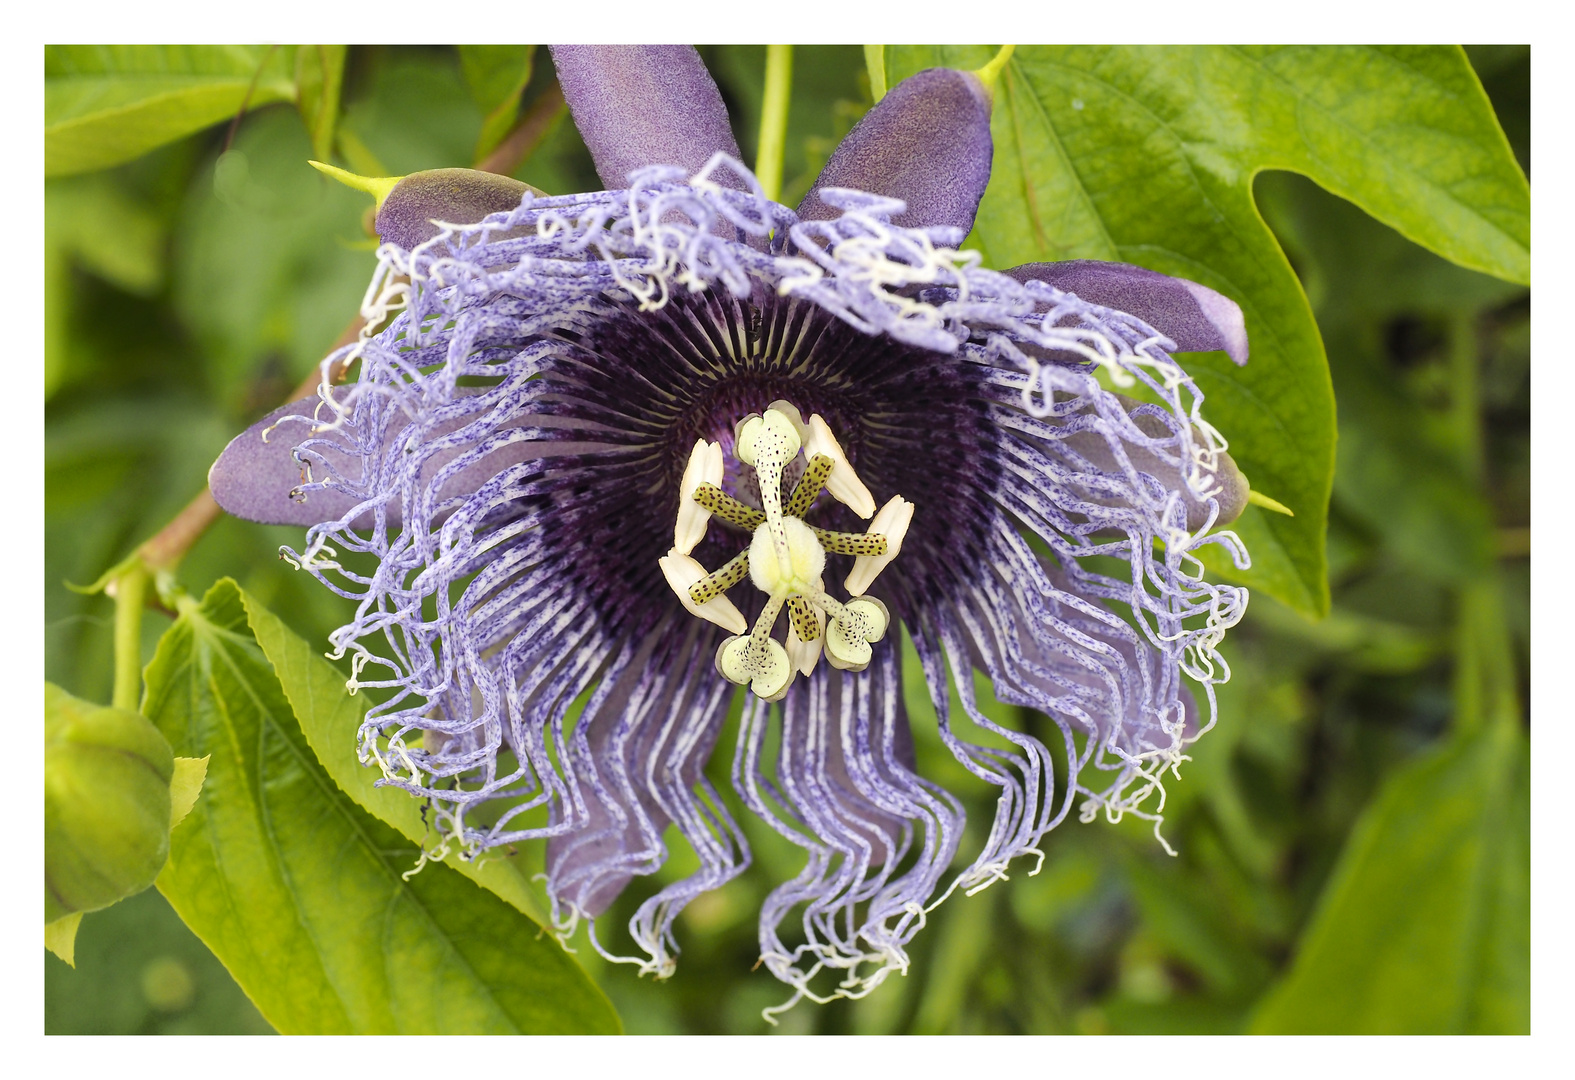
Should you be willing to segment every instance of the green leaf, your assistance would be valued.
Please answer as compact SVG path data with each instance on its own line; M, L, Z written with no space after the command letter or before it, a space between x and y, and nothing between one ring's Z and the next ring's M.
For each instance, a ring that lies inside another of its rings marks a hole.
M509 135L517 119L522 95L531 76L536 45L459 45L458 49L464 78L473 99L485 117L475 150L475 161L480 162Z
M314 156L321 161L328 161L334 147L347 46L342 45L302 45L297 48L295 73L297 107L311 137Z
M261 46L124 45L116 46L54 45L45 47L45 176L51 177L95 170L123 163L235 115L239 110L294 99L295 84L285 75L283 49Z
M1116 48L1024 46L1017 50L996 87L994 172L970 241L998 268L1034 261L1089 258L1125 261L1197 281L1232 297L1245 311L1253 358L1240 370L1218 354L1190 357L1186 364L1208 397L1205 413L1230 441L1232 454L1254 486L1294 509L1294 519L1249 508L1235 527L1253 555L1254 568L1239 578L1306 613L1328 611L1324 533L1334 462L1334 405L1323 348L1304 294L1253 200L1253 178L1265 168L1302 172L1417 242L1466 266L1522 282L1529 274L1529 190L1464 54L1456 47ZM932 65L976 69L992 57L987 46L883 47L889 83Z
M199 758L174 757L174 770L171 781L171 821L170 826L172 830L181 823L194 807L204 785L209 757Z
M375 786L382 773L362 765L356 755L357 733L367 700L349 695L343 674L250 594L241 594L253 634L274 669L302 731L322 765L340 788L361 806L417 844L428 849L437 839L423 820L423 804L401 789ZM530 872L521 858L495 857L446 863L503 898L539 923L546 921L542 905L530 884Z
M157 885L191 928L218 955L268 1020L283 1032L611 1032L619 1028L611 1007L570 956L533 921L439 863L405 878L419 854L414 845L351 803L317 763L277 678L251 633L240 589L227 578L214 585L200 605L188 599L147 669L147 711L184 756L210 755L206 795L172 835L170 859Z
M1358 825L1328 887L1288 978L1263 1002L1251 1028L1260 1033L1399 1033L1526 1032L1529 1028L1529 813L1527 799L1527 746L1514 729L1496 725L1395 772Z
M1521 730L1510 647L1492 577L1463 596L1455 731L1443 747L1395 771L1359 821L1325 890L1288 976L1262 1003L1251 1026L1262 1033L1524 1033L1529 1031L1530 878L1529 746Z

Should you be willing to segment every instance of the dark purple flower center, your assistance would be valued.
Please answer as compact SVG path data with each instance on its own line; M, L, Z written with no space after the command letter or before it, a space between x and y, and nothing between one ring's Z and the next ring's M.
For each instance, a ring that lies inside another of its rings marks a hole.
M909 540L915 555L895 563L884 590L914 601L938 588L940 575L955 586L957 566L950 555L977 549L998 472L982 379L988 369L964 359L866 334L813 306L759 288L747 303L709 293L676 297L655 312L634 309L554 335L574 346L550 378L563 387L553 412L571 423L617 428L605 438L628 443L628 453L572 465L578 484L553 520L589 536L584 579L602 586L594 601L610 626L653 620L676 604L662 580L656 560L666 551L679 502L679 482L696 439L721 442L727 462L724 490L757 507L760 503L753 473L732 456L736 422L780 399L825 418L878 504L899 493L917 505ZM719 566L737 551L743 534L718 520L694 554L706 566ZM824 494L806 517L824 528L863 532L864 522ZM827 580L846 574L850 557L832 555ZM802 463L785 478L790 488ZM898 600L899 615L912 605Z

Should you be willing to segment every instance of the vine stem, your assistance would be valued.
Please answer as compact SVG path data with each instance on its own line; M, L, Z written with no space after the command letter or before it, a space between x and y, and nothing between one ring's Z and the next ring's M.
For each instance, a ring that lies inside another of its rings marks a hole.
M765 197L777 202L781 194L792 77L792 45L767 45L764 90L758 152L755 169Z
M138 561L134 561L115 581L114 674L112 706L134 712L139 710L142 685L141 656L141 621L149 575L147 569Z

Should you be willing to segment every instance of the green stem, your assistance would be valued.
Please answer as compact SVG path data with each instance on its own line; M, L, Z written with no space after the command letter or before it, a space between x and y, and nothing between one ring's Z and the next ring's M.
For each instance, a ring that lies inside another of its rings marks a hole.
M755 171L766 197L777 202L781 193L785 147L792 78L792 45L767 45L764 93L758 151Z
M115 582L115 601L114 660L115 674L112 704L117 708L133 711L139 711L142 686L141 646L141 624L149 575L140 560L135 560Z
M1467 477L1476 485L1483 480L1484 460L1480 400L1479 349L1474 315L1460 312L1450 319L1448 332L1451 393L1451 411L1462 463Z

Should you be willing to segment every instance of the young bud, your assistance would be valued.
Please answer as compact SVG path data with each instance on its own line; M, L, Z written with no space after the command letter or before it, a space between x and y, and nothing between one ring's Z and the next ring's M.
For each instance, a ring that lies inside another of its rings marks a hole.
M171 825L171 780L175 764L169 743L147 719L136 713L83 701L46 682L45 830L46 924L78 911L90 911L105 907L150 885L167 859Z

